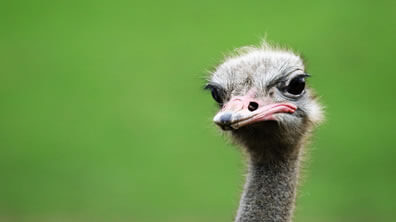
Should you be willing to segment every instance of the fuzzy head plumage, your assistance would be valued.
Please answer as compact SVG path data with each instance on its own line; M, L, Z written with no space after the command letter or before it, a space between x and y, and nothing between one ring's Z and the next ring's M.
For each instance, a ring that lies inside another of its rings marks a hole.
M294 149L289 147L298 147L303 142L306 135L310 133L312 127L322 121L322 110L312 90L306 86L306 79L310 76L306 71L302 58L292 51L274 47L265 43L258 47L245 47L238 50L236 54L229 57L212 73L205 88L210 90L214 99L220 105L220 110L213 120L223 129L230 131L234 139L246 147L260 159L283 158L287 154L292 154Z

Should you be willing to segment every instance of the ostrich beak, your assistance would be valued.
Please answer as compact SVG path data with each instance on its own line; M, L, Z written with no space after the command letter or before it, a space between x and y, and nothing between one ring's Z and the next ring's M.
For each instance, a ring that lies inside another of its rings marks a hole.
M263 121L272 120L276 120L273 114L282 113L294 113L298 107L290 103L266 103L257 100L253 98L252 93L249 93L245 96L239 96L231 98L229 102L225 104L218 114L217 113L213 120L216 124L220 126L223 130L228 130L237 129L244 126L255 123Z

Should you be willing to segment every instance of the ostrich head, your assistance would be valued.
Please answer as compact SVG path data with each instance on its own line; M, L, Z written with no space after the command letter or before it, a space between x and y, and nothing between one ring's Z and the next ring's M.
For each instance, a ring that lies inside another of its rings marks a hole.
M213 120L222 130L230 132L235 141L247 148L249 152L253 153L252 157L258 160L289 157L302 142L313 126L322 119L321 109L313 93L306 85L306 79L310 76L306 71L301 57L290 51L276 48L264 44L257 48L250 47L241 49L236 55L230 57L213 72L205 88L211 91L213 98L218 104L220 109Z

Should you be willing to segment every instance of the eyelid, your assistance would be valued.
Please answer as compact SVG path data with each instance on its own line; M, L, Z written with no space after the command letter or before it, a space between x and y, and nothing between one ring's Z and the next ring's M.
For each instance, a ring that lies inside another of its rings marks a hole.
M286 75L284 75L278 78L271 81L267 86L267 90L268 90L273 87L276 86L282 85L282 87L287 86L293 78L300 76L307 78L312 76L311 75L302 71L301 69L296 69L298 70L295 70Z
M289 77L287 78L292 79L298 77L309 77L312 75L305 73L298 73L294 74L289 75Z
M212 89L213 86L209 84L206 84L203 88L203 90L207 90Z
M211 83L213 82L209 83L204 86L204 90L210 90L215 89L220 90L224 90L223 87L216 83Z
M299 73L301 74L290 75L290 78L289 76L285 82L284 80L285 85L284 83L285 86L289 85L290 81L298 77L308 78L312 76L306 73Z

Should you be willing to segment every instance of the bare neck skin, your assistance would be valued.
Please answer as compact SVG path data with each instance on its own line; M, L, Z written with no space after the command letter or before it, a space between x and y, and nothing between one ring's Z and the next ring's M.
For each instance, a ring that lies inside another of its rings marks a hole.
M293 154L283 155L280 157L273 157L262 159L263 158L257 159L254 153L248 151L249 156L248 167L248 172L244 189L235 221L238 222L290 222L292 217L296 195L296 188L299 169L299 148L295 148Z

